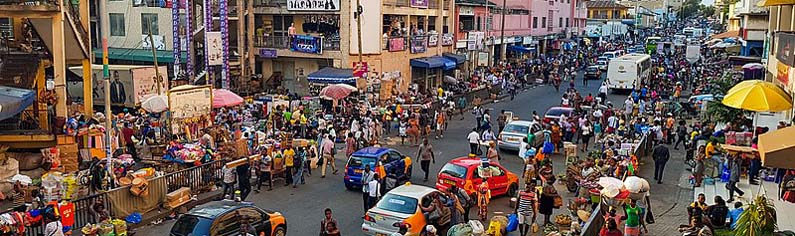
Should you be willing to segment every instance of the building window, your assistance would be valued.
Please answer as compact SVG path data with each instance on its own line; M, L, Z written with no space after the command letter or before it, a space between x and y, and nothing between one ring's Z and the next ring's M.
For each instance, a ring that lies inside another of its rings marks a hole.
M293 22L293 17L291 16L273 16L273 30L274 36L287 36L288 34L288 30L290 26Z
M565 27L569 27L570 25L570 24L568 16L565 21Z
M439 31L436 26L436 16L429 16L428 19L428 31L432 31L432 30L437 32Z
M122 13L109 13L110 29L110 35L113 36L125 36L125 23L124 14Z
M475 17L473 16L459 16L460 30L465 32L472 31L476 29L475 24ZM478 20L480 19L478 16Z
M542 17L541 26L541 28L546 28L547 19L546 17Z
M538 17L533 17L533 20L532 24L534 29L537 28L538 28Z
M475 30L480 31L482 31L482 19L479 15L477 18L476 16L475 29Z
M493 22L493 17L494 16L490 15L486 18L486 24L485 31L488 31L492 30Z
M150 33L150 31L152 35L159 35L158 22L158 15L155 13L141 13L141 20L142 28L141 26L142 34L146 35Z
M449 30L448 17L444 16L446 17L443 17L443 26L442 33L445 34L449 33Z
M563 18L561 17L559 17L559 25L558 23L559 26L557 27L563 27Z

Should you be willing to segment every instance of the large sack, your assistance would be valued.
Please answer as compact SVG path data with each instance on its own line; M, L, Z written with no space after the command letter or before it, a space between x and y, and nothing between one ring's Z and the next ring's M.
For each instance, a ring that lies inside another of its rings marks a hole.
M5 164L6 165L0 165L0 181L6 181L13 177L14 176L19 173L19 164L17 160L15 159L8 159Z
M42 175L46 172L44 169L38 168L37 169L29 170L20 170L20 174L28 176L32 178L33 179L41 178Z
M9 157L14 159L18 161L19 170L24 170L24 171L37 169L41 167L43 159L42 153L19 153L13 152L15 153L7 153Z

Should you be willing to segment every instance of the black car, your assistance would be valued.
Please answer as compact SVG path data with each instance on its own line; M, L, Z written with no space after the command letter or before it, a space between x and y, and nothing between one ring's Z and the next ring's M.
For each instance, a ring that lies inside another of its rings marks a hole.
M601 71L600 71L598 66L590 66L586 68L584 74L584 79L588 80L592 79L599 80L601 76Z
M198 206L187 213L180 216L170 230L170 236L224 236L241 235L241 220L245 218L251 227L248 233L254 235L279 236L285 236L287 231L285 218L281 213L264 210L249 202L239 202L227 200L215 201Z

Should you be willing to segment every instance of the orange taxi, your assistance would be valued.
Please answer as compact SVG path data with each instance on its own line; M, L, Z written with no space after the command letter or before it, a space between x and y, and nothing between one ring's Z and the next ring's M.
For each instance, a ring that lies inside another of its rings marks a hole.
M463 188L468 194L473 195L477 186L482 183L482 178L486 177L492 196L507 194L513 196L517 194L519 183L519 177L495 162L490 162L488 167L484 168L481 159L477 158L462 157L452 160L443 166L437 177L436 188L442 191L446 191L446 189L453 185Z

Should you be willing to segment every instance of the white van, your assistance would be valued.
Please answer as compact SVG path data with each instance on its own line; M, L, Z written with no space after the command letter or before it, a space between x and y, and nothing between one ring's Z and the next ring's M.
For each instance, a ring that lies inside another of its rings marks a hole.
M609 89L614 90L626 90L640 87L649 76L652 65L650 56L646 54L628 54L615 59L610 60L607 72L606 83Z
M614 58L621 56L621 54L619 52L615 51L611 52L604 52L602 56L607 58L608 61Z

